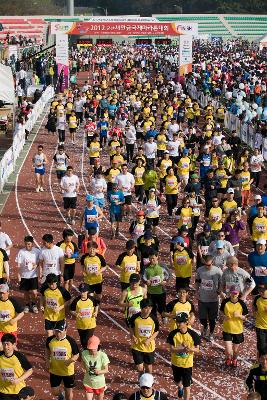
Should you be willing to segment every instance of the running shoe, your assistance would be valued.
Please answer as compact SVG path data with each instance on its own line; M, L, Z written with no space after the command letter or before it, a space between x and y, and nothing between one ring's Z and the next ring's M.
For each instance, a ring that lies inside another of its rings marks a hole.
M178 399L182 399L184 395L184 392L183 387L179 387L178 390Z
M65 394L66 393L62 392L58 395L58 400L65 400Z
M208 337L208 341L210 342L214 342L214 335L212 334L211 333Z
M43 187L40 187L39 191L40 189L40 192L44 192L44 191Z
M230 367L232 362L233 361L229 358L228 357L225 361L225 366Z
M237 359L232 359L232 365L235 369L237 366Z
M36 189L36 192L40 192L38 191L40 190L38 186Z
M36 304L32 304L32 305L31 309L33 313L37 314L38 312L38 308Z
M30 306L27 304L24 308L24 313L29 313L30 309Z
M71 222L72 225L75 225L75 219L72 219Z

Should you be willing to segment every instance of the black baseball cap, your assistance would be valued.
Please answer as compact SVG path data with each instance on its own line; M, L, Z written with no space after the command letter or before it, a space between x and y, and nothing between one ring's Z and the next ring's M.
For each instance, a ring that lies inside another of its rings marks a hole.
M132 283L136 283L140 281L140 277L139 274L135 273L133 273L130 275L129 282Z
M184 312L179 312L181 313L177 314L176 318L176 322L180 323L184 323L188 322L188 314Z
M29 396L33 397L35 393L33 388L29 386L25 386L27 387L23 387L18 394L19 399L25 399Z
M89 285L85 283L81 283L79 286L79 288L78 288L80 292L88 292L90 290L90 286Z
M57 331L63 332L64 331L67 329L67 324L65 320L63 320L56 322L56 323L54 327L54 330Z

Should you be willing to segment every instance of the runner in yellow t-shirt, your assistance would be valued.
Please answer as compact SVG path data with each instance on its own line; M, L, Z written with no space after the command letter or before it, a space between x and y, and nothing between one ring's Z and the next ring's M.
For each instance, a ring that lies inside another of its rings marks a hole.
M167 342L170 346L171 356L171 361L174 381L178 386L178 398L190 399L190 387L192 383L192 372L194 356L195 353L199 353L200 337L194 330L188 328L188 316L186 312L182 312L176 316L176 321L178 328L170 333L167 338Z

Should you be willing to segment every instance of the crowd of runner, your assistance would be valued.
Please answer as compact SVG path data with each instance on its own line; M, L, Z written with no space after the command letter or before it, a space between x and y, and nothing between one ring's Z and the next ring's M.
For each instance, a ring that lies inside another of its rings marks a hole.
M129 399L167 399L167 394L154 389L153 367L159 331L167 332L166 341L169 347L172 372L179 399L190 400L194 355L200 352L201 341L214 342L216 334L222 336L224 344L226 374L232 374L234 369L239 367L238 355L244 341L244 321L249 321L256 329L255 362L246 379L249 399L267 399L267 218L266 214L267 196L257 189L262 186L264 161L260 148L251 152L243 148L236 132L226 132L224 128L225 107L221 104L216 109L211 101L204 109L187 94L185 81L179 81L174 63L176 50L164 52L156 47L144 48L117 45L111 48L93 49L90 54L73 49L71 56L73 73L79 68L88 71L88 78L80 88L76 83L62 95L56 95L52 101L46 125L48 135L58 134L58 149L53 159L58 185L62 193L66 225L60 242L55 243L53 235L48 232L42 236L42 249L35 248L33 236L25 236L25 245L16 256L18 279L25 303L20 305L9 293L9 252L13 242L4 232L0 232L1 271L0 298L0 333L3 350L0 354L0 399L31 399L33 395L18 393L33 390L25 385L25 381L34 371L30 362L16 347L17 329L25 313L43 313L46 333L46 362L52 393L57 399L75 399L75 363L81 361L85 371L83 384L87 400L94 398L102 400L106 389L105 379L110 363L108 356L101 348L101 338L95 335L98 314L102 304L102 293L107 268L113 268L120 272L121 295L116 304L125 317L125 326L129 330L133 361L140 379L140 390ZM82 212L76 213L80 183L75 166L71 162L73 149L77 143L77 132L83 132L88 155L90 185ZM46 191L46 167L48 159L44 144L39 146L32 160L36 179L36 192ZM120 243L122 251L114 265L110 265L110 252L100 232L104 218L110 221L110 237ZM160 236L166 224L170 224L169 257L162 262ZM80 342L76 342L67 332L67 309L75 319ZM240 243L243 239L249 252L245 269L239 265ZM81 264L83 278L76 279L75 266ZM127 399L124 394L115 394L114 399ZM126 225L128 233L125 245L123 240ZM74 234L75 229L79 231L77 243ZM196 329L199 321L201 332Z

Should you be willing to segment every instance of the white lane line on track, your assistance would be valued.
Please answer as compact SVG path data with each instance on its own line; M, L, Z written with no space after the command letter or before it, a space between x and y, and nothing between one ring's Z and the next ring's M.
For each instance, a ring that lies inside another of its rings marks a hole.
M54 163L53 161L50 166L49 175L49 186L51 195L55 206L60 215L66 224L73 230L72 226L68 224L64 216L58 206L53 192L52 185L52 170ZM22 221L25 228L29 234L29 235L33 236L25 220L21 211L17 197L17 183L19 174L22 168L21 166L17 176L16 183L16 197L17 207ZM216 392L211 389L210 388L194 378L193 377L193 381L208 392L216 397L216 399L223 400L227 400L221 396ZM104 311L100 310L103 315L104 315L118 327L129 334L129 332L120 324ZM157 357L161 359L169 365L171 364L170 361L165 358L156 352ZM82 164L82 181L85 189L88 194L85 184L83 170L83 162ZM83 142L82 159L84 163L84 149L85 147ZM119 274L111 268L109 268L115 275L119 276ZM34 238L34 242L39 249L40 247L38 243ZM37 135L45 117L44 117L41 124L36 134ZM129 240L122 234L121 235L125 240ZM74 231L76 238L78 234ZM106 221L109 223L108 219L105 217ZM85 143L85 135L83 140ZM29 150L27 154L28 157ZM32 143L30 147L31 149ZM57 149L57 144L56 147Z
M24 160L19 169L16 176L15 187L15 192L16 206L19 213L20 218L27 232L30 236L33 236L35 245L39 248L41 247L35 239L34 236L27 225L23 216L19 202L18 195L18 181L20 174L21 171L27 158L35 140L38 134L41 127L46 116L48 111L45 111L44 116L42 119L40 124L35 134L28 150L25 156Z

